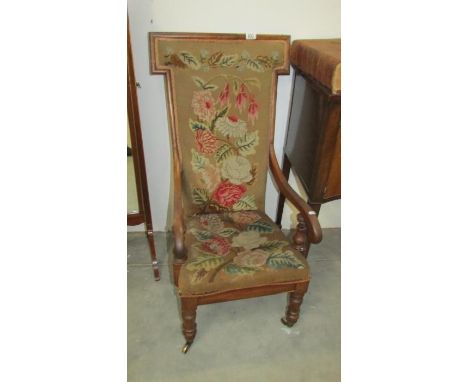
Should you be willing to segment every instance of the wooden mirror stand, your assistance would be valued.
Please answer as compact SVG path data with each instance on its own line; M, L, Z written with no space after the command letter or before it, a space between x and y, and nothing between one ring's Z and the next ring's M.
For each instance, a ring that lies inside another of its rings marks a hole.
M138 204L138 211L127 211L127 226L134 226L144 223L149 247L151 255L152 267L155 279L159 281L160 277L156 253L153 230L146 173L141 129L139 116L136 84L133 61L128 18L127 19L127 104L128 126L131 144L130 154L133 160L134 174Z

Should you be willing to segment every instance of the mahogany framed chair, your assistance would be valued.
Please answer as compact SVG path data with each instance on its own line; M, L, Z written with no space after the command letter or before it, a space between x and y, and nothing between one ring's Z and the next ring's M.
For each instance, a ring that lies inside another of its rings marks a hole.
M186 340L183 352L187 352L196 335L196 309L200 305L288 292L287 312L281 321L289 327L298 321L300 305L309 285L310 275L306 259L309 242L319 243L322 235L320 226L314 211L289 185L281 171L274 150L274 134L277 76L289 73L289 35L257 35L255 39L245 39L245 35L234 34L149 33L151 74L165 74L173 155L173 185L174 189L173 228L174 247L173 276L180 298L183 324L182 330ZM299 210L297 230L290 245L280 228L264 213L265 193L268 167L279 190Z

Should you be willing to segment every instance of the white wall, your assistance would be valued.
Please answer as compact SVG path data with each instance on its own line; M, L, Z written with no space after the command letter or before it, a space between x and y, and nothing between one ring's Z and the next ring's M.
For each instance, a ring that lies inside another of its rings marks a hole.
M138 91L140 114L146 161L150 199L154 229L160 231L170 229L171 224L170 209L170 144L163 76L149 74L148 35L149 31L240 33L251 32L269 34L290 34L292 40L302 38L333 38L340 37L340 0L237 0L233 1L207 0L128 0L128 9L136 77L142 86ZM276 124L275 149L280 162L282 157L291 88L292 75L279 77ZM333 201L322 206L319 219L323 227L340 227L340 201ZM266 211L273 219L276 213L277 192L269 178L267 185ZM293 206L286 204L283 216L283 227L288 228L295 224L295 212ZM297 183L292 176L289 183L298 191ZM129 227L129 230L141 230L143 227Z

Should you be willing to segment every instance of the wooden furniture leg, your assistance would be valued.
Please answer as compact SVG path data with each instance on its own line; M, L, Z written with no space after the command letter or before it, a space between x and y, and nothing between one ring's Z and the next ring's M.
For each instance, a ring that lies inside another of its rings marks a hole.
M298 321L300 313L300 307L302 303L305 292L306 293L308 286L308 282L300 285L294 292L288 293L288 305L287 305L285 317L282 318L281 321L285 326L291 327Z
M293 241L297 250L302 253L303 257L307 258L310 245L308 238L308 234L307 227L303 216L300 212L297 216L298 223L297 226L296 231L293 237Z
M158 261L156 255L156 251L154 239L154 235L152 230L147 230L146 234L148 243L150 250L152 262L152 267L154 275L156 281L160 281L160 274L158 265Z
M197 298L181 297L181 307L183 323L182 328L183 334L186 340L186 344L184 346L182 350L183 353L187 353L195 337L196 333L196 316L197 302Z
M285 197L283 193L280 192L279 195L278 205L277 210L276 223L281 229L281 223L284 206L285 201ZM283 174L287 181L289 178L290 171L291 167L291 164L286 154L284 154L283 159L283 163L282 170Z
M176 259L174 259L173 268L173 281L175 286L178 287L178 280L181 267L183 264L183 262L181 262Z

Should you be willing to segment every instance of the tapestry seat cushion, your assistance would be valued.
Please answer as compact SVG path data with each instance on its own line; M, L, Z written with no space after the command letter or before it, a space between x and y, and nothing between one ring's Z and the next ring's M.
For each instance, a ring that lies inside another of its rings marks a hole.
M192 295L207 294L259 286L309 280L309 269L306 259L295 249L291 245L279 228L267 215L259 211L240 211L225 213L196 215L188 219L185 237L188 254L188 259L181 268L178 281L179 293L183 295Z

